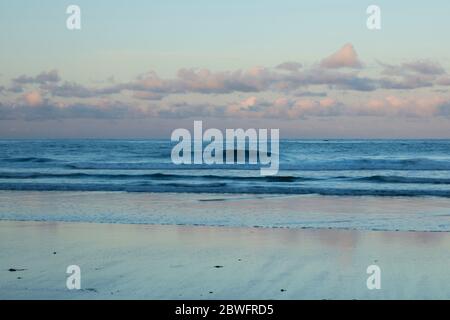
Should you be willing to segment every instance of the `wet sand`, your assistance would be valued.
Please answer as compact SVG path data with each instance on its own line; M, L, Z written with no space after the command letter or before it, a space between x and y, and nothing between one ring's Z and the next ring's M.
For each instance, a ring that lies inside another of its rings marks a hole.
M249 228L166 226L80 223L0 221L0 299L450 299L450 232L404 232ZM81 269L81 290L67 290L66 285L66 267L77 264ZM367 290L367 266L374 264L381 268L381 290Z
M269 227L324 229L343 229L377 231L450 231L450 198L422 197L375 197L299 195L288 196L272 195L195 194L98 192L48 192L0 191L0 220L15 221L47 221L132 224L234 227Z

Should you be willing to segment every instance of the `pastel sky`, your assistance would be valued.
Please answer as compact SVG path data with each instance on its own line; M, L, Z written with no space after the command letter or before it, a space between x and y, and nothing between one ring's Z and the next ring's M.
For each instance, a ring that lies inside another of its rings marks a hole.
M121 0L69 1L39 0L0 1L0 138L170 138L170 132L179 127L192 128L193 120L203 120L206 127L229 128L279 128L281 137L289 138L450 138L450 18L450 1L392 1L318 0L310 1L288 0L229 1L199 0L129 1ZM81 9L81 30L71 31L66 28L66 7L76 3ZM381 30L368 30L366 8L374 3L381 8Z

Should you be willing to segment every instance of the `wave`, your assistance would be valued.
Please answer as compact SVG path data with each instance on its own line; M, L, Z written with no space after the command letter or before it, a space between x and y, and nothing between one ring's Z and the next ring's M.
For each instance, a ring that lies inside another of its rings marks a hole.
M317 177L305 177L288 175L280 176L243 176L221 175L204 175L174 174L159 173L139 174L126 174L70 172L59 173L39 172L0 172L0 179L93 179L126 180L161 180L165 181L176 180L210 180L256 182L283 182L287 183L292 182L322 181L331 180L359 182L402 184L450 184L450 178L409 177L396 175L390 176L376 175L364 177L341 176Z
M42 178L57 179L61 178L72 179L100 179L123 180L133 180L137 179L154 180L221 180L244 181L276 182L288 182L311 181L320 180L316 178L289 176L253 176L247 177L243 176L215 175L196 175L174 174L155 173L151 174L107 174L97 173L93 174L87 173L52 173L30 172L0 172L0 179L38 179Z
M336 183L348 185L351 187L357 183L362 182L374 184L402 184L431 185L450 185L450 178L442 177L413 177L394 175L376 175L359 177L349 176L332 176L310 177L289 175L271 176L248 176L228 175L223 171L224 175L218 174L183 174L161 173L128 173L66 172L55 173L49 172L0 172L0 179L7 180L27 180L31 179L39 181L39 179L53 179L55 183L65 183L69 180L75 181L85 181L91 183L110 181L112 183L117 183L118 181L138 183L144 184L147 183L159 182L167 186L169 182L184 183L189 183L185 186L190 186L189 182L193 182L196 187L204 186L206 183L217 182L223 182L261 188L270 188L273 186L286 184L293 188L304 187L307 185L302 183L315 182Z
M315 161L298 159L280 163L280 170L319 171L335 171L368 170L387 170L410 171L418 170L427 171L431 170L436 171L450 171L450 160L439 160L424 158L392 159L359 158L353 159L319 160ZM65 168L84 170L141 170L145 169L152 170L162 169L181 170L223 169L226 170L260 170L261 164L216 164L212 165L198 164L191 164L175 165L171 163L128 162L85 162L81 163L68 163Z
M345 188L303 187L298 186L294 188L293 187L273 186L268 187L262 186L237 186L232 184L222 183L188 184L190 183L165 183L154 184L147 182L148 183L132 184L72 183L0 183L0 190L27 191L110 191L133 192L164 193L210 193L233 194L272 194L301 195L312 194L334 196L386 196L393 197L402 196L406 197L429 196L443 197L450 198L450 190L437 190L423 189L415 190L404 189L406 190L396 189L392 190L386 189L367 189Z
M280 168L286 170L324 171L376 170L396 170L403 171L426 170L434 170L438 171L443 170L450 170L450 160L439 160L424 158L392 159L359 158L357 159L339 159L328 161L312 161L310 160L303 162L292 164L280 165Z
M391 183L412 184L450 184L450 178L436 178L414 177L393 176L389 176L373 175L375 176L356 178L352 179L352 181L370 182L381 183Z
M57 160L49 158L35 157L18 157L14 158L4 158L1 160L2 162L21 163L31 162L36 163L41 163L56 162Z

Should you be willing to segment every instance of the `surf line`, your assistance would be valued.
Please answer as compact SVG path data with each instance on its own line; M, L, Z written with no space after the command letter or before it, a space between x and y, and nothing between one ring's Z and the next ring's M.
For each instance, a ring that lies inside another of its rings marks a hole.
M255 165L260 164L260 175L264 176L277 175L279 168L279 129L270 129L270 142L268 138L268 129L225 129L225 136L221 130L214 128L210 128L203 132L203 121L194 121L193 138L189 130L182 128L175 129L171 135L171 142L179 142L172 148L171 155L171 159L173 163L177 165L186 164L204 164L208 165L221 164L231 165L238 164L246 164Z

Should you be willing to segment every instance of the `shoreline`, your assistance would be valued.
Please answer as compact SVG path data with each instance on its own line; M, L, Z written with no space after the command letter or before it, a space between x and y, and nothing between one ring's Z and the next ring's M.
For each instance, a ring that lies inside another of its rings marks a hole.
M151 225L165 225L275 228L327 230L414 231L431 231L450 232L450 199L443 198L371 197L347 197L304 195L271 197L213 194L118 193L114 192L44 192L0 191L0 221L41 221L80 222Z
M450 263L450 232L361 231L349 230L265 228L116 224L0 221L0 299L450 299L450 293L446 284L450 282L450 273L446 268ZM67 290L66 285L66 267L74 264L80 265L82 277L82 290ZM366 268L373 264L379 265L382 273L381 290L368 290L366 286L367 277Z

